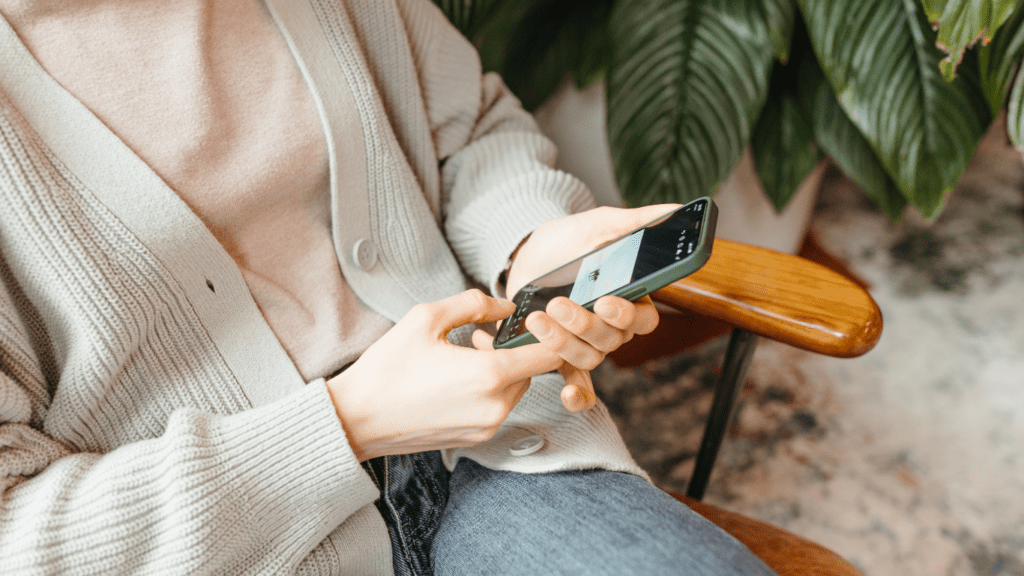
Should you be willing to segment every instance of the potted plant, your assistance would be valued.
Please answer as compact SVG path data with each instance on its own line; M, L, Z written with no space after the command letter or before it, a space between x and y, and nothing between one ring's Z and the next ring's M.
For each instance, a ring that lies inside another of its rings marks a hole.
M626 204L639 205L665 201L681 202L710 193L725 180L748 146L765 193L778 210L786 206L799 184L826 154L894 220L908 203L930 219L939 214L945 197L957 183L984 132L1005 105L1008 111L1008 136L1019 146L1024 132L1024 75L1015 73L1024 54L1024 8L1015 0L435 0L480 50L485 67L499 72L529 110L545 102L568 78L582 89L602 77L607 85L607 131L616 180Z

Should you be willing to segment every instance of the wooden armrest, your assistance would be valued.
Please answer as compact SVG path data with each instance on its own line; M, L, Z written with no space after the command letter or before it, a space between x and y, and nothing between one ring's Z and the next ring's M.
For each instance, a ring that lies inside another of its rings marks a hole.
M702 313L753 333L803 349L831 356L848 358L864 354L875 345L880 336L883 322L880 310L867 291L853 281L821 265L799 257L745 244L720 239L715 241L711 258L699 271L652 294L654 300L673 307Z
M854 566L834 552L818 544L774 526L766 524L678 494L670 494L675 498L712 522L740 541L781 576L863 576Z

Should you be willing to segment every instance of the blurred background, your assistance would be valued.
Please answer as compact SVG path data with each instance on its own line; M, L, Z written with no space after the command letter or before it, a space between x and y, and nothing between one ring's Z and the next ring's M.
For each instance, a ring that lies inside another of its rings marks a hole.
M868 575L1024 576L1024 202L1024 73L1024 5L1013 0L434 0L479 49L485 69L498 71L560 148L559 167L584 179L602 205L633 205L685 201L712 193L720 208L718 236L792 253L827 265L867 287L883 312L885 327L877 347L858 359L832 359L764 340L758 348L705 500L790 530L838 551ZM655 343L621 350L594 372L595 383L637 459L661 488L682 493L689 477L725 346L724 326L666 315Z
M707 502L780 526L835 550L868 575L1024 576L1024 186L1024 167L1001 133L993 132L983 143L942 215L933 224L911 215L894 226L838 169L827 168L810 227L822 244L868 284L886 324L877 347L858 359L831 359L763 339L756 352L705 498ZM694 349L624 369L608 359L594 375L597 391L612 412L634 455L662 489L682 492L691 471L726 343L721 337Z

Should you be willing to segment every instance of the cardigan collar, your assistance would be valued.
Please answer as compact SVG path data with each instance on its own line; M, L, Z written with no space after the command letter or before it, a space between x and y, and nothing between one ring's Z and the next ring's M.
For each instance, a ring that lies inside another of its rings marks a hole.
M259 311L236 264L204 224L165 182L75 97L58 84L37 62L5 19L0 17L0 89L59 161L154 254L187 297L254 407L275 401L304 385L302 378ZM332 206L346 205L345 229L333 218L336 244L351 237L371 238L366 193L366 161L362 127L345 74L329 46L310 3L299 0L267 0L268 7L287 42L318 105L330 155ZM347 140L343 155L336 142L342 133ZM340 22L349 25L343 9L338 8ZM346 174L346 187L339 186L339 174ZM393 317L377 305L367 302L380 313ZM343 269L351 267L351 262L342 262Z

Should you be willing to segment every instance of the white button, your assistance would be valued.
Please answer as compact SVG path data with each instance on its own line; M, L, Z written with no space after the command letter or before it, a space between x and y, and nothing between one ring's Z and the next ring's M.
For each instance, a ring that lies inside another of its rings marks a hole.
M525 456L536 452L545 446L545 441L543 437L539 435L531 435L518 440L512 444L509 450L513 456Z
M377 261L377 249L372 241L365 239L358 239L353 246L352 253L353 259L357 267L364 271L369 271L374 267Z

